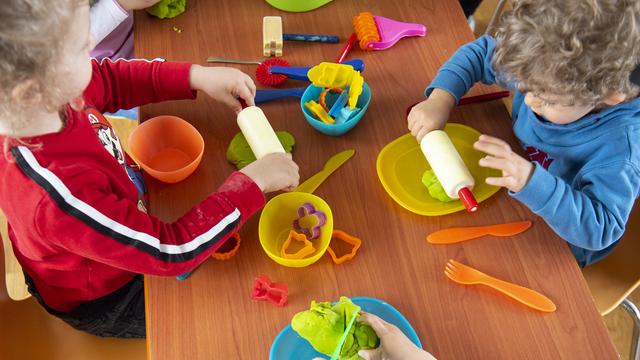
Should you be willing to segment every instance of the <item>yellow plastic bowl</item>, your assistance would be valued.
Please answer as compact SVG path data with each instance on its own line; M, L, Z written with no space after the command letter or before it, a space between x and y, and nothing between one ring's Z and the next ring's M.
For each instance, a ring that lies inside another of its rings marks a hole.
M269 257L279 264L290 267L305 267L311 265L322 257L326 250L331 240L333 229L333 218L331 210L329 206L324 200L317 196L308 193L298 192L290 192L281 194L271 199L265 206L261 214L259 224L259 237L261 245L264 250ZM317 251L310 256L302 259L287 259L280 256L280 251L291 230L293 229L293 222L298 216L297 212L299 207L305 203L310 203L318 210L326 213L326 224L323 226L320 238L310 240Z

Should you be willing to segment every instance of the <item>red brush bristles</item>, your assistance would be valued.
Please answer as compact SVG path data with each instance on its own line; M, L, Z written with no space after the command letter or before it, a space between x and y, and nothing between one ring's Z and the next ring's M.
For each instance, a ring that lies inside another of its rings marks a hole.
M257 81L264 85L271 86L277 86L282 84L286 81L288 77L282 74L271 74L269 70L270 66L290 66L288 62L281 58L271 58L262 62L256 69L256 77Z

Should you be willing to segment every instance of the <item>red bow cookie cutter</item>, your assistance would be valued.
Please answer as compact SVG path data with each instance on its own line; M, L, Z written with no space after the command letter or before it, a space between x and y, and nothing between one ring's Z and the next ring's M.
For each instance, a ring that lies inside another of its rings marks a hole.
M211 255L214 259L223 261L228 260L234 256L238 252L240 245L241 241L241 237L238 233L234 233L222 246ZM232 246L227 244L233 244L233 246L230 250L226 250Z
M285 284L273 283L267 275L262 275L255 278L251 296L252 299L257 300L266 300L280 307L284 306L288 299L288 286Z
M310 203L305 203L298 208L298 218L293 221L293 227L296 232L306 235L307 239L310 240L320 237L321 231L322 226L324 226L327 220L326 215L324 212L314 209L316 208ZM315 216L317 219L317 224L310 228L304 228L300 225L300 221L307 216Z
M352 259L356 256L357 252L361 245L361 239L350 235L345 232L341 230L334 230L332 236L332 240L327 249L332 259L335 264L341 264L347 261ZM347 253L338 258L335 253L331 246L333 239L339 239L348 244L353 246L350 252Z
M316 250L312 243L307 238L304 234L300 234L293 230L291 230L281 249L280 253L281 257L288 259L302 259L314 253ZM303 247L294 253L288 253L287 250L292 245L292 240L296 240L304 243L304 247Z

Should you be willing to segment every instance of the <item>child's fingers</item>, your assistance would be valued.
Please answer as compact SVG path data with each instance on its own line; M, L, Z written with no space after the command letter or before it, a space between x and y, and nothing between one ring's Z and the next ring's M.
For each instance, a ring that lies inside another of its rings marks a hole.
M256 95L256 88L255 84L251 78L247 77L247 78L245 81L246 86L248 87L251 93L253 99Z
M487 184L491 185L504 187L508 188L512 188L515 187L516 183L515 179L510 176L506 176L508 177L487 177L485 181Z
M242 105L239 100L240 99L232 96L224 96L218 100L222 102L230 108L237 114L242 110Z
M408 121L409 128L413 127L416 123L419 117L414 110L415 109L412 109L409 114L407 118L407 123Z
M484 157L479 160L479 165L483 167L493 168L494 169L501 170L504 172L511 173L512 169L511 163L503 158L496 157L488 155Z
M364 359L365 360L375 360L384 359L381 352L383 352L382 351L380 347L379 348L371 350L362 350L358 351L358 355Z
M426 136L431 130L423 126L416 136L417 141L420 142L421 142L425 135Z
M377 316L369 313L363 312L359 319L359 321L368 325L371 326L376 333L379 337L389 332L389 328L390 324L385 321Z
M243 82L238 88L237 91L237 95L243 99L245 101L248 106L252 106L256 105L254 100L255 96L251 91L247 85Z
M422 128L422 126L415 124L417 125L411 126L409 126L409 130L410 130L412 135L416 138L419 132Z
M499 138L491 136L485 134L481 134L483 135L480 135L479 140L485 142L490 143L506 148L510 149L510 145L505 141Z
M487 142L483 140L477 140L473 145L474 148L481 151L486 153L498 157L505 157L511 151L509 147L505 149L503 146L491 142Z

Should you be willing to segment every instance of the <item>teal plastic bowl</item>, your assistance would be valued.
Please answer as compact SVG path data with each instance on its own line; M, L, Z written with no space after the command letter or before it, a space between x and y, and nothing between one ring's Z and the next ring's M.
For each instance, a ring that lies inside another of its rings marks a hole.
M360 109L357 113L352 115L349 120L342 124L326 124L315 118L313 114L308 110L304 104L312 100L317 102L323 88L312 85L309 85L301 97L300 106L303 113L308 123L314 128L325 135L334 136L340 136L346 133L355 127L364 115L371 101L371 92L368 84L364 83L362 92L358 99L356 107Z

